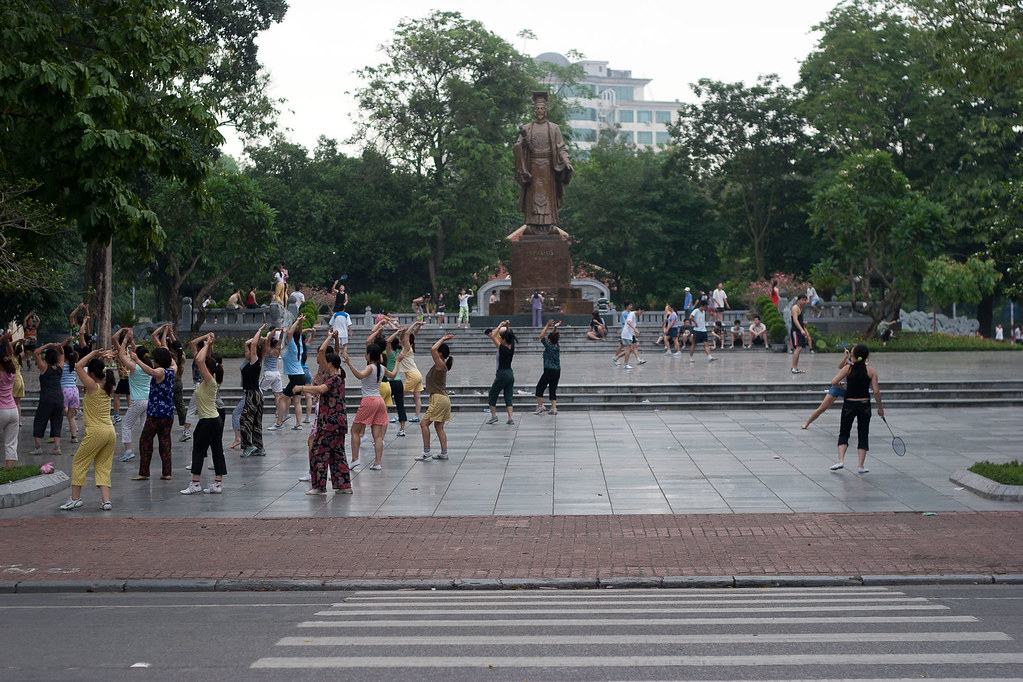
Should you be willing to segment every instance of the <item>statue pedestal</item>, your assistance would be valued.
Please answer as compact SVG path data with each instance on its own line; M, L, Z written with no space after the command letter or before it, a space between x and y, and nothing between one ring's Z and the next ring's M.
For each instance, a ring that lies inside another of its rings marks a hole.
M558 232L548 234L523 234L511 244L511 258L509 264L512 285L510 291L503 292L501 300L490 305L489 311L491 315L506 316L531 313L530 299L535 289L544 292L544 313L584 314L589 315L593 309L593 303L583 298L581 290L571 286L573 270L567 242Z

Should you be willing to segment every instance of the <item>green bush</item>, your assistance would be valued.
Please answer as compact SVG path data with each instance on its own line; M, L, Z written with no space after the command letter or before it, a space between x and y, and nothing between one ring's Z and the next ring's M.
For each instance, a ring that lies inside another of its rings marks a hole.
M316 324L318 320L318 308L314 302L307 300L299 307L299 313L305 316L305 320L303 322L303 329L307 329L310 328Z
M1004 485L1023 486L1023 466L1017 459L1007 463L997 464L985 460L977 463L970 467L969 471Z
M403 308L383 295L370 291L349 296L349 304L346 308L346 312L350 314L363 314L368 305L375 314L385 309L389 312L400 312ZM403 309L407 310L411 306L407 306Z
M872 353L891 352L930 352L953 351L1023 351L1023 344L1011 344L978 337L966 336L956 336L940 333L901 331L895 335L885 348L878 338L863 338L863 333L847 334L832 333L822 336L829 350L841 350L840 344L851 346L861 343L865 343Z
M787 333L787 329L783 322L778 322L767 325L769 338L772 343L782 343L785 339Z

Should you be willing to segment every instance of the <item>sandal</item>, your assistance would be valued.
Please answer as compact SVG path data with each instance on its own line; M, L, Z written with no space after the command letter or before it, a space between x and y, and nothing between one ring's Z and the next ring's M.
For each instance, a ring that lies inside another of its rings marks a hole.
M163 480L171 480L172 478L172 476L168 475L161 475L160 479Z
M149 480L149 476L148 476L136 475L138 476L134 476L131 480L139 481L144 480Z

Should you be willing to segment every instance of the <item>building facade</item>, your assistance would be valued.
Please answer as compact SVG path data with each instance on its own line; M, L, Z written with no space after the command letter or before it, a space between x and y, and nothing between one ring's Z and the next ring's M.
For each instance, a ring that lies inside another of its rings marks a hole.
M645 89L652 79L633 78L631 70L608 69L608 61L584 60L578 63L585 72L580 82L573 87L569 100L578 106L569 119L572 139L580 150L588 150L596 143L600 130L618 127L618 136L622 141L636 146L657 150L669 142L668 125L677 119L678 101L645 100ZM557 53L543 53L536 60L550 62L563 66L569 66L567 58Z

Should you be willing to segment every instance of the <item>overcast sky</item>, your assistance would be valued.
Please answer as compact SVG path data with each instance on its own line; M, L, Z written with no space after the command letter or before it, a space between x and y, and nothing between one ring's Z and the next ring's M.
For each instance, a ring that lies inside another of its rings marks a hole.
M752 82L762 73L778 73L789 86L797 80L799 63L817 42L812 27L824 20L835 2L828 0L641 0L637 2L520 2L484 0L378 0L374 3L330 0L292 0L284 21L265 32L259 40L260 58L272 77L272 95L288 100L281 121L290 139L310 149L321 134L342 141L353 133L354 100L349 94L361 85L353 71L384 61L379 46L389 40L401 19L424 17L434 9L459 12L466 18L475 19L529 55L577 50L588 59L608 61L610 68L631 70L634 77L654 79L646 91L646 99L693 100L688 84L706 76L715 80ZM525 44L515 35L528 27L538 38ZM228 134L227 152L238 156L240 145Z

